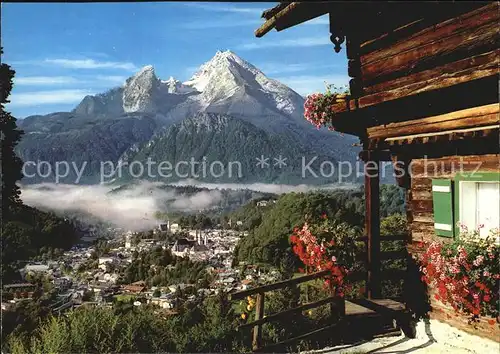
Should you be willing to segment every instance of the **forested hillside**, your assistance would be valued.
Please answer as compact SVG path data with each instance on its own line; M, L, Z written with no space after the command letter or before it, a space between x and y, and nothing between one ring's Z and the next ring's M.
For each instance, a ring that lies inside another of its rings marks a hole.
M233 219L240 220L250 231L249 235L242 239L238 247L237 260L252 263L265 263L284 266L294 263L294 259L289 243L289 238L294 228L302 225L307 218L317 218L324 214L331 219L347 223L361 235L364 224L364 194L362 189L348 191L342 190L325 192L293 193L286 194L280 197L275 204L271 203L264 207L259 206L255 201L232 214ZM404 203L403 192L399 187L391 185L384 185L381 189L381 217L402 213L404 209Z

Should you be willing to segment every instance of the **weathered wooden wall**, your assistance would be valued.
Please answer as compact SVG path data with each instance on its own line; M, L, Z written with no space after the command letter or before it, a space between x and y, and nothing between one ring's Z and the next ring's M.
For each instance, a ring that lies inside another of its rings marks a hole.
M495 52L500 42L500 35L498 25L500 18L499 3L493 3L473 11L426 28L408 36L403 35L398 39L397 33L406 30L408 26L395 30L393 34L395 41L377 49L361 55L361 70L366 93L386 91L390 88L402 87L409 83L415 84L420 81L422 85L428 80L451 74L457 81L460 76L466 76L462 80L474 78L478 75L488 75L496 58Z
M439 115L478 106L485 106L498 101L498 81L500 70L500 33L498 25L500 18L500 2L495 2L458 15L452 18L448 17L435 23L425 17L393 30L385 36L358 44L347 36L348 53L350 44L354 46L351 52L357 52L354 60L349 56L349 75L355 79L356 87L360 87L356 94L346 100L335 105L339 130L352 134L359 135L362 128L399 121ZM434 17L430 14L425 16Z
M440 115L413 120L410 120L371 127L367 129L367 134L369 139L386 138L418 134L427 134L448 131L452 129L461 129L475 127L485 127L493 125L498 125L500 122L500 108L498 103L494 103L488 105L480 106L452 112Z
M410 166L411 176L411 187L407 192L407 214L411 235L411 242L408 247L410 253L417 254L423 250L418 246L418 242L426 242L437 240L447 241L452 239L435 236L434 226L432 192L432 178L453 178L461 164L463 172L470 172L476 170L480 162L480 171L489 172L500 172L500 154L490 154L488 155L451 156L433 159L419 159L413 160ZM466 316L457 316L452 308L436 301L433 295L433 289L429 289L429 296L432 308L431 317L450 324L467 332L497 341L500 339L500 324L490 325L488 319L484 318L475 326L469 325Z
M367 150L390 150L394 157L410 162L410 180L407 192L407 214L411 236L409 251L414 253L422 250L416 244L437 239L434 228L432 185L432 178L453 178L460 168L465 172L474 171L480 162L480 171L500 172L500 154L498 140L499 111L500 35L500 2L483 3L478 6L455 13L423 11L413 15L404 12L397 28L391 20L380 26L374 35L353 31L353 40L347 35L349 74L359 84L359 90L348 99L335 105L337 116L332 123L340 131L359 136ZM464 330L499 341L500 325L491 326L484 320L474 330L463 316L456 316L453 310L439 303L431 295L431 303L434 309L432 316ZM356 23L358 27L371 29L368 16L377 17L379 13L371 13ZM385 33L379 32L386 25ZM439 238L445 242L450 238ZM433 157L424 159L425 155Z

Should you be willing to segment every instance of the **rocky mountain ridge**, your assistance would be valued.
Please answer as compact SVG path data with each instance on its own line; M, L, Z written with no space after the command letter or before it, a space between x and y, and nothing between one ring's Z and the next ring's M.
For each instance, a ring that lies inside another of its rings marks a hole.
M215 138L212 133L217 131L222 135L219 140L227 142L224 137L227 131L239 132L243 127L242 122L248 123L244 130L256 130L255 134L266 134L268 139L282 140L282 150L293 150L292 146L296 145L309 154L328 156L333 160L355 160L356 152L352 145L355 140L351 137L342 137L338 134L316 129L303 119L304 98L285 85L266 76L262 71L230 51L219 51L186 82L181 82L172 77L164 81L157 77L153 66L145 66L122 85L101 94L86 97L70 112L59 112L43 116L32 116L20 121L20 126L26 133L16 151L25 161L43 157L47 162L67 161L71 158L81 162L78 156L83 156L88 159L91 166L97 166L100 161L125 161L135 156L162 137L171 135L173 127L184 121L189 122L196 116L196 129L190 130L191 134ZM94 168L88 172L89 179L86 183L96 183L95 176L98 171ZM235 145L228 148L238 151L245 142L233 140ZM188 153L185 146L170 146L171 151L182 150L184 155ZM171 156L170 151L164 151L165 156ZM237 120L234 125L229 121L233 118ZM193 154L197 147L193 146Z

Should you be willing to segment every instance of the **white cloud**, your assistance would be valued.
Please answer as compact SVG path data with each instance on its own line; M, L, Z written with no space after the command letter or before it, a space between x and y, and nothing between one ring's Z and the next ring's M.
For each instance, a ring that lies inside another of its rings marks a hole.
M279 73L291 73L304 71L340 67L334 64L314 63L295 63L289 64L281 62L266 62L256 66L261 70L267 75L271 75Z
M185 3L184 5L191 7L200 9L208 11L218 12L241 13L256 14L261 15L264 10L263 8L245 7L235 6L229 3L220 4L210 3L212 4L189 3Z
M324 92L326 89L325 85L325 81L329 84L335 85L336 87L347 85L350 79L347 75L343 75L339 74L340 75L314 76L297 76L283 77L275 78L279 81L293 89L295 91L302 95L306 95L315 92Z
M246 189L261 192L281 194L292 192L306 192L318 190L334 190L359 188L353 184L336 184L317 186L303 185L284 185L259 183L249 184L218 184L204 183L193 180L185 180L171 184L178 186L195 186L210 189L196 192L190 195L183 194L175 190L163 190L164 184L157 182L142 181L125 189L112 191L113 187L109 185L92 185L88 186L46 183L34 185L21 186L21 199L28 205L57 212L70 212L77 211L84 215L90 215L118 226L132 230L139 230L150 229L158 224L155 215L156 211L179 212L194 212L219 206L222 199L222 193L219 189L228 189L235 190Z
M87 186L47 183L22 187L21 199L27 204L31 206L58 212L70 212L74 211L95 217L118 226L133 230L140 230L149 229L157 225L155 213L160 210L191 212L212 208L218 205L222 198L222 193L216 190L200 191L190 195L181 194L174 190L161 190L162 184L145 181L142 181L135 185L130 185L130 188L110 193L114 187L107 185L91 185Z
M205 18L197 21L193 21L181 24L181 28L201 30L209 28L223 28L249 26L253 26L256 28L263 24L264 20L260 16L265 9L234 6L227 4L223 6L210 4L187 3L184 5L210 11L224 13L231 13L230 17L225 17L207 21ZM303 25L329 25L329 19L328 15L326 15L304 22Z
M306 37L294 39L276 40L269 40L258 39L254 42L244 44L237 46L237 49L244 50L249 50L262 49L276 47L306 47L328 45L332 45L328 37L320 36L322 37Z
M40 91L17 93L12 95L10 106L14 107L19 106L33 106L49 104L67 104L80 102L85 96L93 94L90 90L72 89L60 90Z
M60 85L81 83L81 81L69 76L31 76L29 77L20 77L14 78L14 84L17 85L33 86L44 85Z
M97 75L97 76L78 78L70 76L31 76L14 78L14 84L17 86L45 86L68 85L74 84L85 85L96 85L100 86L107 85L120 85L124 83L126 79L126 76L112 75Z
M93 59L45 59L43 62L47 64L51 64L62 67L66 68L77 69L104 69L102 68L117 69L128 70L133 71L138 69L133 63L127 62L97 61Z
M195 21L182 24L181 28L197 30L202 30L210 28L225 28L247 26L257 26L261 23L258 19L252 20L238 20L233 18L229 19L221 19L213 21Z
M97 83L119 85L123 84L126 81L127 77L123 76L115 75L97 75L96 77Z
M205 183L191 179L188 179L169 184L175 186L194 186L200 188L206 188L211 190L216 189L245 190L249 190L266 193L281 194L293 192L306 192L320 190L329 190L348 189L357 188L357 185L348 183L324 185L316 186L303 184L297 185L276 184L260 183L241 184L233 183L220 184L212 183Z

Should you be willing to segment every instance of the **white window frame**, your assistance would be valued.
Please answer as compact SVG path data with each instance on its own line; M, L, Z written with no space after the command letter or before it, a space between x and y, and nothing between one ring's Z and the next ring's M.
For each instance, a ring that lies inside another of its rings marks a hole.
M465 180L460 180L459 183L458 207L460 222L466 225L469 231L475 230L480 224L479 216L480 210L478 206L479 202L478 201L480 184L484 184L489 183L496 184L500 186L500 181L490 180L480 180L469 179ZM471 212L466 210L466 204L464 201L466 193L465 186L470 184L474 184L474 225L469 225L465 222L466 218L463 216ZM480 229L480 237L486 237L489 233L490 229ZM500 215L499 217L499 224L500 222ZM496 226L500 228L500 225Z

